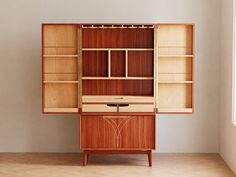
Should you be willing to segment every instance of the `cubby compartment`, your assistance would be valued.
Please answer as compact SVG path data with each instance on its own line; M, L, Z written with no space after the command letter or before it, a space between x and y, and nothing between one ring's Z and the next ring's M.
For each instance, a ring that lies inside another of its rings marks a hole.
M158 66L158 73L159 71L158 78L158 82L165 82L165 81L169 82L174 81L172 82L183 81L192 81L192 58L184 57L159 57Z
M128 51L128 77L153 77L154 73L154 56L153 51Z
M153 96L154 92L153 87L153 80L83 80L83 88L82 95L124 95L143 96Z
M83 48L153 48L154 44L154 39L153 41L154 33L154 29L152 28L83 28L82 30L83 34L82 39Z
M126 75L126 52L124 51L111 51L110 56L111 62L110 60L111 77L125 77Z
M193 53L193 25L158 25L157 40L158 38L158 54L161 55L192 55Z
M83 51L82 58L83 56L82 65L83 77L107 77L108 75L108 52L106 51Z
M54 83L46 83L48 84L44 84L44 108L49 112L53 112L56 110L59 112L64 112L63 109L69 110L75 113L76 109L78 113L78 86L77 84L69 83L60 83L62 84Z
M49 82L54 81L78 81L78 77L77 73L56 73L58 74L51 73L48 73L44 74L44 81L51 81Z
M78 65L77 62L77 58L70 57L66 58L55 57L51 58L45 57L44 60L44 73L62 74L71 73L77 73L77 69Z
M77 25L44 25L43 28L43 46L47 48L48 47L52 48L61 47L72 47L72 48L77 46Z
M174 83L176 84L170 83L159 83L158 86L159 86L158 91L159 89L158 96L158 111L159 113L176 112L192 112L192 84Z

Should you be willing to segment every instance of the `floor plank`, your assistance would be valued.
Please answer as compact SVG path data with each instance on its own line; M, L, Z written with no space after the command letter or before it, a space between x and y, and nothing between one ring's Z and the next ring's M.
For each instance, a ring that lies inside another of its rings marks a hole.
M89 165L85 167L82 166L82 154L78 153L0 153L0 177L236 177L218 154L153 154L153 167L148 167L147 155L90 155L89 161Z

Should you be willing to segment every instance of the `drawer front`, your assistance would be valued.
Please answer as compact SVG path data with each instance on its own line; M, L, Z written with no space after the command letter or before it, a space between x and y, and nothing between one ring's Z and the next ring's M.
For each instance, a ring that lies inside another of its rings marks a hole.
M117 112L117 105L111 104L82 104L82 112Z
M119 112L154 112L154 105L152 104L126 104L128 105L123 105L119 106Z
M81 149L155 149L155 116L89 116L87 115L85 116L81 115L80 141Z

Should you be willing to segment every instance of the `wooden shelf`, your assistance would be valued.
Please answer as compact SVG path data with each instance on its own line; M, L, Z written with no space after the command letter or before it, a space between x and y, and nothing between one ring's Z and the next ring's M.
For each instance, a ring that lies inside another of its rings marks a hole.
M194 82L192 81L158 81L159 84L191 84Z
M65 58L70 57L68 58L74 57L78 57L78 55L43 55L43 57L50 58L51 57L56 58L54 57Z
M132 96L116 95L112 96L102 95L97 96L93 95L84 95L86 96L82 96L82 102L85 103L115 103L119 102L126 103L154 103L154 97L150 96Z
M192 113L193 111L193 109L191 108L158 108L158 113L169 113L167 112L172 113Z
M187 58L191 58L194 56L192 55L158 55L158 57L169 58L169 57L174 58L178 58L176 57L180 58L184 58L182 57Z
M57 84L55 83L61 84L65 83L66 84L75 84L79 82L77 81L43 81L43 83L53 83Z
M99 24L95 25L89 24L85 24L87 25L82 25L82 28L154 28L154 25L150 24L144 25L127 25L129 24L125 25L114 24L112 25L113 24L108 25L110 24L105 25Z
M151 77L82 77L83 80L152 80L155 78Z
M65 113L72 112L78 112L78 108L44 108L44 112L49 112L58 113L56 112L60 113L65 112Z
M82 48L82 51L154 51L154 49L152 48Z

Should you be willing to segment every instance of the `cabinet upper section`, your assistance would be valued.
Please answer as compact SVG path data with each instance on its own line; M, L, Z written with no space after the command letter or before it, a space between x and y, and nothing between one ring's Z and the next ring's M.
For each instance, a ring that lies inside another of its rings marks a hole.
M42 63L43 113L73 113L92 114L96 113L117 114L141 114L170 113L193 113L193 89L194 29L194 25L188 24L42 24Z

